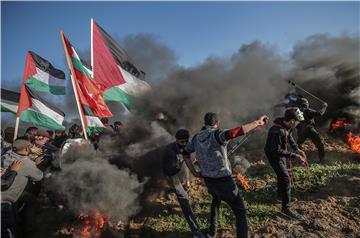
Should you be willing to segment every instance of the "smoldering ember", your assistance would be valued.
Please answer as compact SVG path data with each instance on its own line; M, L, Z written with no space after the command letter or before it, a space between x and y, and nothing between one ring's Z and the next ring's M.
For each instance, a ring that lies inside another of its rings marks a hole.
M358 16L359 2L108 2L2 2L1 159L1 237L32 238L75 238L164 237L170 238L261 237L360 237L360 42Z

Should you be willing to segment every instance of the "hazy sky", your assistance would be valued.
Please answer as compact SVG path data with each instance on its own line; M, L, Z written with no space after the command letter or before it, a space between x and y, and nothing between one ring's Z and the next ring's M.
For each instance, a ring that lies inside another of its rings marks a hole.
M347 34L359 34L359 2L1 2L1 70L2 83L6 85L12 84L16 88L20 87L24 66L26 53L29 49L49 60L58 68L68 71L64 59L64 54L58 31L63 30L75 47L80 50L88 50L90 46L90 19L93 18L111 35L122 38L131 34L147 33L153 35L158 41L172 49L175 53L178 64L189 67L200 63L210 55L223 56L229 56L237 51L242 44L257 40L274 45L282 53L287 53L297 41L301 40L310 35L318 33L328 33L332 35Z

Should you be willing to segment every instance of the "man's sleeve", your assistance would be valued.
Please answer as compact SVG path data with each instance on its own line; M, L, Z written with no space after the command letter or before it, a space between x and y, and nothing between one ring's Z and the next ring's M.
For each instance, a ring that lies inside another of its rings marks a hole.
M37 167L35 163L36 162L31 161L27 159L26 158L24 165L25 165L24 167L27 178L28 177L33 181L40 181L43 177L43 172L39 169Z
M314 109L309 109L308 112L310 116L310 118L322 116L322 113L320 111L312 110Z
M220 144L223 144L232 139L236 138L245 134L241 125L239 126L231 129L221 130L217 131L217 134L215 131L215 136L217 140Z
M194 146L195 140L195 136L190 140L192 141L188 142L185 148L185 151L189 153L191 153L195 152L195 144Z

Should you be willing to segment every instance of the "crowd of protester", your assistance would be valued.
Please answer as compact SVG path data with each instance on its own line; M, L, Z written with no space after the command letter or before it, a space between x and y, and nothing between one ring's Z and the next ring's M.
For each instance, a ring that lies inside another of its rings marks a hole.
M53 131L35 127L29 127L22 136L18 136L14 141L14 135L15 129L11 127L6 128L1 134L1 237L6 238L19 237L26 238L27 231L26 218L28 213L38 201L38 197L42 188L42 184L47 178L51 177L53 171L61 170L60 165L57 161L60 156L65 153L72 144L84 142L83 135L83 130L81 126L74 124L68 129L68 133L64 130L57 130ZM119 134L123 125L120 121L116 121L113 125L109 124L107 118L103 118L102 121L106 127L106 131L93 131L89 138L96 150L99 137L103 134L107 134L114 135Z

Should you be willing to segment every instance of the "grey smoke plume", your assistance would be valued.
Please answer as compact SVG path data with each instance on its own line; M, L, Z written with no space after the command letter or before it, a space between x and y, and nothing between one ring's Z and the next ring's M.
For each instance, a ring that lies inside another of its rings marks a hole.
M146 72L146 80L152 84L164 79L168 76L169 72L173 71L179 67L176 62L176 56L174 52L160 41L156 36L150 34L142 33L140 34L127 36L120 40L120 46L124 47L133 60L142 70Z
M313 93L327 102L329 106L325 119L335 119L341 116L345 116L354 123L354 129L360 129L360 53L360 42L358 36L342 35L338 37L334 37L324 34L320 34L311 36L300 42L295 46L292 56L294 67L289 77L303 85L303 87L307 88ZM313 105L318 106L317 102L313 100Z
M54 191L65 199L69 208L77 213L93 211L95 209L105 212L114 223L120 220L127 222L128 218L136 214L140 209L139 197L143 188L143 183L139 182L137 175L132 173L128 170L124 169L120 170L114 165L110 164L102 154L96 152L90 144L72 146L67 153L62 158L62 162L61 170L54 178L52 182L47 184L47 189Z
M240 155L237 155L233 157L233 171L237 173L244 174L249 167L250 169L251 164L249 162L244 156Z
M153 87L152 93L148 95L145 105L152 112L157 112L161 111L171 118L175 119L177 126L189 128L193 131L199 129L203 123L202 119L204 114L209 111L213 111L218 113L223 126L234 126L241 122L254 119L264 113L270 113L272 106L279 102L287 89L287 84L284 79L289 68L289 63L276 53L274 49L268 45L264 45L259 42L254 42L240 48L238 52L229 59L213 58L209 58L202 64L195 68L183 69L178 70L170 74L167 80L162 81Z
M344 113L351 113L351 118L359 117L359 88L360 84L359 75L359 37L343 35L338 37L333 37L326 35L314 35L296 44L290 58L277 54L276 49L269 45L265 45L257 41L241 47L238 52L228 59L216 58L209 58L202 64L194 68L180 69L171 72L167 79L160 82L153 87L153 91L147 97L145 107L152 113L161 111L176 121L176 126L189 128L193 131L197 130L202 124L202 116L208 111L213 111L219 113L221 124L226 127L233 126L239 123L254 119L264 113L272 115L274 111L273 106L282 101L283 96L292 89L287 83L287 79L291 79L319 97L323 98L329 105L329 109L324 119L334 118ZM308 97L314 108L320 107L304 93L304 96Z
M162 191L166 185L162 169L163 152L164 146L172 141L173 137L163 128L159 124L157 121L149 121L141 119L131 118L131 123L127 124L126 129L118 135L114 136L108 136L102 137L99 143L99 153L102 153L111 163L116 165L121 169L127 169L138 175L139 180L144 183L143 192L140 197L140 200L142 207L150 208L151 202L153 198L158 196Z
M289 57L279 54L275 47L257 41L241 46L238 52L227 58L210 57L197 67L183 68L177 65L175 53L168 47L160 42L155 36L148 34L129 35L123 38L114 37L131 57L137 65L146 72L146 78L152 85L154 90L147 98L145 104L149 114L154 117L160 111L165 112L170 120L173 128L182 127L187 127L193 130L197 129L201 126L203 114L208 111L218 112L221 118L222 126L227 127L252 119L263 113L274 114L272 106L282 101L284 94L292 90L286 82L291 79L313 93L327 101L329 105L325 120L334 118L343 113L350 114L350 118L359 117L359 37L350 35L331 36L324 34L313 35L297 43L294 47ZM76 105L71 90L61 106L67 115L66 119L78 118ZM115 112L115 117L111 121L119 119L124 120L122 107L115 103L110 103L111 110ZM85 61L90 59L90 51L76 48ZM314 108L320 107L315 101L309 100ZM69 83L67 89L71 88Z

